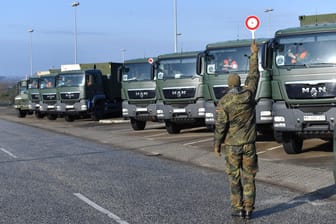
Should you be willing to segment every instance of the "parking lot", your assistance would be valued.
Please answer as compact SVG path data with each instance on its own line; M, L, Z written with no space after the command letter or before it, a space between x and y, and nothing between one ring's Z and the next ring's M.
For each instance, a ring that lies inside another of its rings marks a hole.
M134 131L128 121L121 118L106 119L96 122L89 119L76 120L73 122L67 122L62 118L52 121L45 119L37 119L34 115L29 115L25 118L17 118L14 109L5 107L1 107L0 118L24 124L55 131L61 133L68 134L125 149L141 151L149 155L154 155L190 163L214 169L224 170L224 157L216 158L212 152L213 133L205 128L183 129L180 134L168 134L163 123L149 122L144 131ZM303 153L295 155L289 155L284 152L282 145L274 141L272 137L267 137L259 135L257 142L257 151L259 158L259 172L256 179L268 182L307 192L311 192L329 186L334 183L333 172L333 148L332 143L318 139L308 139L304 141Z

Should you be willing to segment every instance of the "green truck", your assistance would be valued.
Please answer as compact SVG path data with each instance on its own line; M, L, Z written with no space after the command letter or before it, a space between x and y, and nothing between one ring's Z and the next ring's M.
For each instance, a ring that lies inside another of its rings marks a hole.
M157 121L156 112L156 101L157 97L156 88L156 83L152 74L152 65L155 59L151 58L140 58L125 61L118 71L119 77L119 81L121 81L121 85L122 109L122 114L125 119L130 119L131 125L134 130L144 130L146 125L147 121Z
M16 87L16 94L17 94L14 99L14 108L15 108L17 112L17 116L23 118L21 117L25 117L28 113L31 113L29 108L28 89L28 79L24 79L17 82Z
M228 89L227 79L229 74L236 73L241 77L243 84L247 75L249 67L248 62L248 58L250 54L251 39L247 40L236 40L213 43L207 45L205 51L199 56L198 60L197 73L203 76L203 87L205 115L205 124L210 129L214 129L215 123L215 108L218 102ZM268 71L262 69L261 60L259 60L260 65L259 69L261 72L258 88L256 95L256 120L258 131L263 134L273 133L272 128L272 105L270 79L270 76ZM260 49L259 54L259 58L261 58L264 44L266 44L267 40L263 38L261 39L256 39Z
M120 63L109 62L105 63L67 65L62 66L62 70L58 75L56 81L56 85L58 101L56 107L58 114L63 115L66 121L73 121L77 118L79 118L91 116L92 119L96 121L108 116L121 116L122 101L121 98L121 85L117 78L118 69L121 65Z
M333 136L333 130L335 129L336 107L336 81L335 77L336 71L336 24L314 24L310 25L283 29L276 31L274 39L269 42L267 52L265 55L265 66L271 73L272 78L273 118L274 135L277 141L283 144L285 152L289 154L296 154L302 152L303 139L308 138L318 138L331 140Z
M57 119L58 115L58 111L56 110L57 100L58 100L57 96L56 83L57 73L51 73L46 75L40 76L40 106L38 112L40 115L40 117L48 116L46 117L50 120L54 120Z
M35 113L36 117L40 117L40 115L38 112L40 106L39 104L40 100L39 85L39 77L31 77L24 80L19 81L16 86L17 91L17 95L14 100L14 108L16 109L18 117L24 118L27 114L31 114L30 115Z
M157 104L157 117L159 121L165 122L165 126L168 133L173 134L179 133L182 129L191 127L204 126L204 102L202 90L202 77L196 73L196 66L198 51L193 51L191 52L186 52L167 54L158 56L154 66L155 67L154 71L158 93Z

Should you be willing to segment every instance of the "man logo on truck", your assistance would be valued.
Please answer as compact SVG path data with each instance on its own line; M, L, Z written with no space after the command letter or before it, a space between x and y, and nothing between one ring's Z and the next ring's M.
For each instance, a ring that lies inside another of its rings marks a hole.
M312 97L317 97L318 93L326 93L327 91L326 87L325 86L321 86L319 87L315 87L309 88L311 87L304 88L303 86L302 91L303 95L305 93L310 93Z

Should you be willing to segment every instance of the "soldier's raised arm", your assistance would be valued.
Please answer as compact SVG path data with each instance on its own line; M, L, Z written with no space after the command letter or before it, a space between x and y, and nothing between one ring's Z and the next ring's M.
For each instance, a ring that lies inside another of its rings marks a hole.
M257 44L256 43L254 39L251 44L251 54L249 58L249 70L248 75L245 81L245 85L254 95L257 89L259 77L260 75L258 65L258 53L259 49Z

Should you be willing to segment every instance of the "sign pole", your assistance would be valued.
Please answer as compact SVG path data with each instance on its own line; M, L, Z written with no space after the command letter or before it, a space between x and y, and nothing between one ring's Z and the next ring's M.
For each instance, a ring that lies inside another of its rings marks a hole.
M255 38L255 32L258 27L259 27L260 23L260 21L258 17L256 16L248 16L245 21L245 25L247 29L251 31L253 41Z

